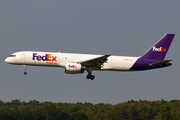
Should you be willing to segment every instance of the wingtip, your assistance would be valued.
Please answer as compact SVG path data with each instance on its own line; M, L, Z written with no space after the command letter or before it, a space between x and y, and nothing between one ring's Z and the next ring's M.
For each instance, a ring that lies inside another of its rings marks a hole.
M105 56L111 56L111 54L105 54Z

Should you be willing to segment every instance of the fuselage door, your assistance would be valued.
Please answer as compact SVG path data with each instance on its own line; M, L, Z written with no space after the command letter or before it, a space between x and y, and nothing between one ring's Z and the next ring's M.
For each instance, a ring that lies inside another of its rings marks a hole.
M21 53L21 60L22 62L26 62L26 55L25 57L26 54L25 53Z
M25 53L21 53L21 60L24 61L25 61Z

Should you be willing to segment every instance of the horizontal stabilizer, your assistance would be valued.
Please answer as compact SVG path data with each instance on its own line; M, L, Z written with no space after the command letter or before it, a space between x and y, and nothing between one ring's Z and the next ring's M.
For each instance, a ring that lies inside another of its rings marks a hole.
M169 60L165 60L157 62L150 64L148 65L155 66L156 66L164 64L169 62L173 60L171 59Z

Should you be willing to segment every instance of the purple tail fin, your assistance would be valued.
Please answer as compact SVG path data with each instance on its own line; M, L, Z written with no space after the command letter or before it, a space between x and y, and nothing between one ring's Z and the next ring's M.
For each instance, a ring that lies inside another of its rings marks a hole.
M160 60L164 60L165 57L167 52L168 52L168 50L175 35L176 34L167 34L159 40L153 47L152 45L152 49L151 47L143 56L140 57L143 58L149 59Z

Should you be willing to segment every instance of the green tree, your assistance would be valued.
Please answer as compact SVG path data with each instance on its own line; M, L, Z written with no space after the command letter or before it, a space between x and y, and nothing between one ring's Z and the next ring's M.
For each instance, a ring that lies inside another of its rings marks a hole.
M84 113L80 113L79 116L74 120L88 120L88 116Z

